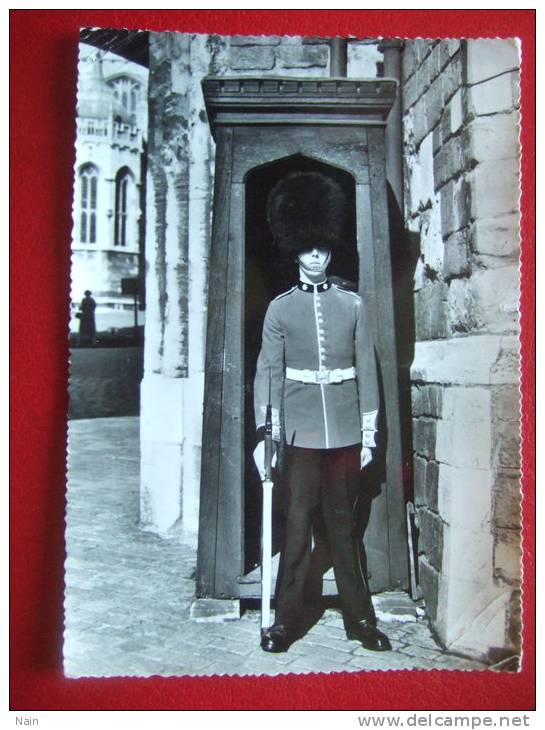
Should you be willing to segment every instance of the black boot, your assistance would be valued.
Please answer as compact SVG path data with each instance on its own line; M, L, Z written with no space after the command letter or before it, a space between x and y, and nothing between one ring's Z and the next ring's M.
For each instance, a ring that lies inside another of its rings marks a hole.
M385 634L378 630L374 622L365 619L355 623L347 623L345 620L345 627L347 638L351 640L358 640L364 648L373 651L388 651L392 649L389 639Z
M285 626L281 624L275 624L268 629L262 630L261 637L261 647L264 651L272 653L279 653L286 652L294 640L293 633Z

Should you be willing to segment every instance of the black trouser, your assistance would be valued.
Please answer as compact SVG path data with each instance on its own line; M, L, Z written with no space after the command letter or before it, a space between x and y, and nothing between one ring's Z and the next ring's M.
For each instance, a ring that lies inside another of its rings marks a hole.
M361 541L358 537L354 511L360 479L360 444L340 449L320 450L286 447L287 513L285 542L281 557L276 606L275 623L293 627L303 616L305 599L315 597L317 577L321 594L321 576L332 562L345 623L351 623L366 619L374 624L376 620L361 560ZM314 530L315 547L311 555L311 535Z

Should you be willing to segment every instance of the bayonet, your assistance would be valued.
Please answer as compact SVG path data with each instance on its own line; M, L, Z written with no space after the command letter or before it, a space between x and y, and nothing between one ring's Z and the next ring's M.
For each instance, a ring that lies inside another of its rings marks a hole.
M273 432L271 395L272 385L272 374L269 368L269 387L268 402L266 408L264 448L264 478L262 483L263 489L262 532L261 579L261 631L266 631L270 626L270 606L271 584L272 550L272 467L273 447L272 430Z

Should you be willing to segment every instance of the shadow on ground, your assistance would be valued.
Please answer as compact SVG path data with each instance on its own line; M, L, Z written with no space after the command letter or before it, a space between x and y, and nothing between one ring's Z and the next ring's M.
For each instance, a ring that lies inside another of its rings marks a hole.
M83 347L71 349L70 355L69 408L69 419L76 419L134 416L139 415L140 399L140 386L143 370L143 349L139 347Z

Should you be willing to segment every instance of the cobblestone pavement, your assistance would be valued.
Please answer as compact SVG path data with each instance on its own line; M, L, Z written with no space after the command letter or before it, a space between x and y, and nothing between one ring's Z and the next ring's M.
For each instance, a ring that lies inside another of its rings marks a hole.
M375 653L364 650L358 642L346 640L340 615L336 609L328 609L318 623L285 654L267 655L258 647L259 611L249 609L240 620L218 623L197 623L188 618L194 590L195 552L187 547L138 529L138 419L129 417L71 421L70 426L66 580L64 664L66 676L122 676L289 673L401 669L486 669L485 665L446 653L435 643L424 617L395 617L379 612L380 626L390 635L393 652ZM379 608L388 604L388 593L374 598Z

